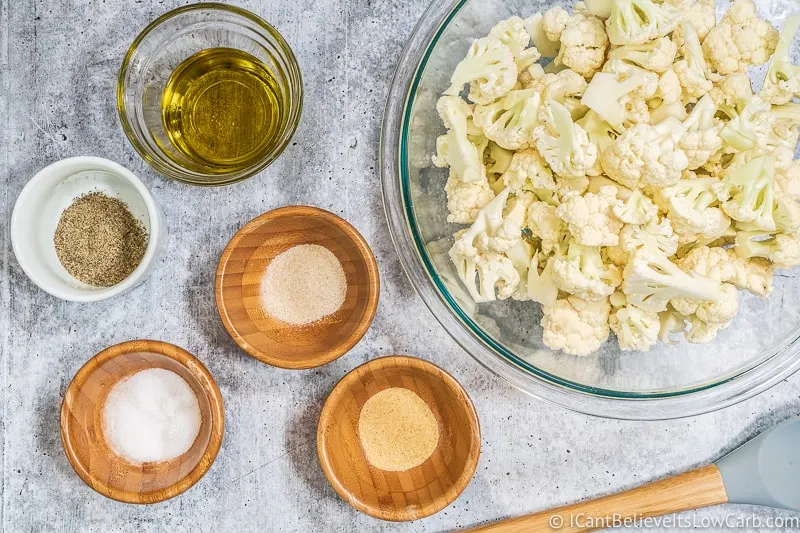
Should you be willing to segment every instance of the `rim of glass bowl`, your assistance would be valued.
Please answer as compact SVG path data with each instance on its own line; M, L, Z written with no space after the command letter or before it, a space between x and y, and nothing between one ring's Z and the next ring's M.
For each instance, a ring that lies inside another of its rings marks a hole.
M292 49L277 29L260 17L249 11L235 6L213 2L204 2L180 7L165 13L154 20L140 32L128 49L118 76L117 87L117 111L124 132L137 153L153 168L168 177L189 184L203 186L223 186L249 179L263 170L282 154L296 132L302 113L304 97L304 90L302 76L297 60ZM184 13L203 9L225 11L245 18L254 23L268 33L275 41L277 45L286 55L290 69L289 76L297 78L297 103L290 108L288 121L289 127L282 141L268 157L249 169L228 175L215 175L212 181L191 178L193 174L206 177L211 175L195 173L184 168L182 173L177 171L151 156L148 150L138 137L129 123L127 110L124 99L126 73L139 46L150 33L166 21Z
M795 329L789 339L779 342L763 352L761 357L713 381L687 388L639 393L596 388L566 380L538 368L517 356L488 335L466 314L452 297L437 272L425 248L417 222L409 189L407 149L409 120L417 89L429 58L441 35L458 12L470 0L456 0L452 2L433 2L423 15L404 48L393 78L386 105L381 133L380 164L384 207L392 239L405 273L429 310L456 342L479 363L524 392L545 401L577 412L609 418L640 420L661 420L691 416L721 409L761 393L800 369L800 327Z

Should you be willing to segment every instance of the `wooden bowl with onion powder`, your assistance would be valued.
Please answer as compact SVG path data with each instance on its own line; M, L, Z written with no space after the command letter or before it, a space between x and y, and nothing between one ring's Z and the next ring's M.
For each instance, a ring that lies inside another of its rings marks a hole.
M380 285L376 261L366 241L351 224L330 212L310 206L288 206L264 213L247 224L236 233L222 253L217 271L215 291L218 310L225 328L242 350L265 363L286 369L305 369L320 366L336 359L351 349L366 333L376 312Z
M351 371L338 383L327 399L320 416L317 434L317 450L323 471L337 493L352 506L365 513L384 520L399 521L414 520L436 513L454 501L469 483L476 469L480 451L480 428L476 411L466 392L454 378L433 363L407 356L391 356L373 360Z

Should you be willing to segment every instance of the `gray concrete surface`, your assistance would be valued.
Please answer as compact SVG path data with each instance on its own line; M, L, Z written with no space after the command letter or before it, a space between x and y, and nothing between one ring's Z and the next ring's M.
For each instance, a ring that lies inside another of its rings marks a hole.
M394 63L427 1L355 0L243 0L237 3L271 20L295 48L305 77L306 109L294 142L278 161L257 178L227 188L199 189L172 182L154 173L130 147L118 124L114 104L115 79L124 51L140 29L158 15L185 2L175 0L0 0L0 220L0 303L2 469L0 523L5 532L56 532L441 531L611 492L708 461L774 422L800 413L800 377L791 378L753 400L710 415L661 423L633 423L595 419L556 408L525 396L484 371L451 340L422 305L400 269L384 221L376 167L380 119ZM438 515L406 525L384 523L360 514L336 497L317 464L314 432L321 404L337 380L356 365L382 354L411 353L431 360L452 372L474 398L483 426L483 452L476 477L460 498ZM298 203L316 204L345 216L366 236L377 256L383 278L382 301L372 329L353 352L322 369L292 373L265 366L239 351L221 326L215 308L212 285L217 259L229 237L250 218L275 207ZM219 458L204 479L187 493L166 503L146 507L118 504L91 491L72 471L62 452L58 428L61 397L74 372L92 355L110 344L141 337L167 340L187 348L205 362L218 381L226 402L227 430ZM165 212L172 235L167 255L147 282L129 294L103 303L86 305L61 302L40 291L23 275L10 250L8 223L13 202L30 176L48 163L73 155L100 155L124 163L146 181ZM799 517L786 512L738 506L728 506L681 515L685 525L708 525L708 520L762 521L762 526L744 529L767 531L766 520Z

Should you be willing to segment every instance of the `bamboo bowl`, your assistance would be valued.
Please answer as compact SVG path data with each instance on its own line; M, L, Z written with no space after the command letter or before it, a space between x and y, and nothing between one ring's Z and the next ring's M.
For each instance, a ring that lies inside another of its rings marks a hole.
M93 357L75 375L64 396L61 413L61 438L66 455L71 465L84 482L100 494L121 502L139 504L156 503L181 494L197 482L207 471L215 459L220 447L224 429L224 410L220 392L213 378L200 361L183 349L164 342L148 340L135 340L109 347ZM199 402L202 419L200 431L191 448L181 456L167 461L136 464L129 462L112 452L103 435L102 424L102 407L112 386L122 379L136 372L149 368L163 368L174 372L186 380L196 394Z
M334 214L318 208L305 206L289 206L264 213L247 224L236 233L222 253L216 276L216 298L219 314L226 329L242 350L257 359L270 365L288 369L307 369L329 363L349 351L366 333L375 315L379 293L379 275L375 259L367 243L354 227ZM287 324L270 316L262 309L260 297L261 280L267 266L274 257L295 245L316 244L328 248L341 262L347 281L347 293L342 307L335 313L311 324L300 326Z
M432 363L408 356L392 356L373 360L351 371L338 383L326 401L319 420L317 435L317 447L321 467L332 486L345 501L360 511L377 518L393 521L415 520L434 514L453 502L466 487L473 476L477 466L480 452L480 430L478 416L468 394L453 377ZM439 427L439 441L433 454L422 464L409 470L397 472L377 469L369 463L362 448L358 432L358 423L361 410L368 399L380 391L392 387L401 387L411 390L426 402L433 412Z

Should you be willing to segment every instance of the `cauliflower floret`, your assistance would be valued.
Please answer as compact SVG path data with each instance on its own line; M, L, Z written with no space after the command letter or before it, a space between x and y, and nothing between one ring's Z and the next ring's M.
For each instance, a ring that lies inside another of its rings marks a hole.
M752 229L767 231L775 230L776 226L773 214L774 208L774 169L772 165L772 160L768 157L758 157L742 166L730 171L723 181L713 185L713 189L722 206L723 211L731 218L739 222L747 223Z
M537 117L540 104L540 95L535 89L511 91L501 99L489 105L476 105L473 114L473 119L476 125L483 130L486 137L505 149L514 150L526 148L532 145L534 141L533 136L534 129L539 125Z
M660 123L668 119L674 119L680 121L684 120L689 116L684 105L680 99L670 103L663 103L650 111L651 123L656 124Z
M738 291L734 285L724 282L720 287L720 297L717 301L709 302L686 300L670 302L679 313L689 317L691 324L691 329L685 334L688 341L694 343L707 343L714 339L718 332L728 326L735 316L738 310Z
M646 70L660 74L670 69L674 61L677 50L677 46L669 37L661 37L652 41L642 44L621 46L611 51L609 55L609 60L621 60L633 63Z
M513 156L514 152L503 148L491 141L489 141L483 157L486 172L490 185L495 193L501 192L506 186L502 179L502 175L509 169Z
M728 249L727 251L734 268L734 275L726 281L730 282L740 289L749 291L753 294L763 298L767 297L773 291L773 278L774 268L771 262L767 259L758 257L743 259L739 257L734 249Z
M620 234L620 246L627 254L632 254L641 249L647 249L654 252L658 252L668 257L675 254L679 246L678 236L674 234L669 219L665 217L658 223L656 219L652 219L647 225L629 225L625 226Z
M669 68L659 76L657 90L652 99L648 102L648 106L654 109L667 105L674 104L678 102L681 108L685 109L680 101L682 96L682 88L680 81L675 72L674 68ZM651 122L657 123L667 117L658 117L651 112Z
M543 202L532 202L527 209L527 226L533 235L539 238L542 242L542 249L547 253L553 250L564 237L566 233L566 226L563 221L556 216L556 207Z
M563 65L588 79L602 67L605 60L605 55L609 43L603 23L600 19L593 16L586 16L576 12L568 20L560 36L561 47L554 63Z
M536 62L542 56L535 47L528 47L531 41L531 37L526 28L524 21L519 16L513 16L496 24L490 31L488 37L497 39L509 48L514 56L518 73L523 72Z
M466 224L474 222L480 210L496 196L487 180L483 180L466 183L460 180L452 171L445 185L445 190L447 197L447 205L449 213L447 221L451 223Z
M761 258L740 258L733 249L703 246L699 246L689 251L687 255L678 260L678 264L684 271L691 272L722 282L731 283L741 289L746 290L761 297L767 296L772 290L772 282L773 268L769 262Z
M524 221L526 209L524 203L515 198L512 202L508 201L510 190L506 189L479 211L475 221L471 227L456 234L454 243L449 252L450 257L461 280L476 303L492 301L497 298L505 299L513 295L520 282L520 275L512 260L498 252L508 251L512 245L521 241L521 225ZM509 203L508 210L503 209Z
M569 13L561 7L556 6L543 13L542 28L548 40L554 42L560 42L561 38L561 35L566 27L570 17Z
M460 257L474 257L482 250L479 250L479 241L484 241L481 237L487 234L494 234L503 222L503 214L506 203L510 195L510 189L505 189L478 211L474 221L468 229L460 231L456 236L451 252L456 254Z
M774 199L773 220L774 218L776 230L782 233L794 233L800 231L800 203L788 197L776 195ZM742 229L751 229L749 224L745 224ZM758 229L756 226L752 229Z
M796 96L800 97L800 65L794 65L791 61L789 53L791 44L800 26L800 15L794 15L787 18L782 31L763 85L760 94L763 99L773 104L785 104Z
M782 269L800 266L800 235L771 234L767 232L759 232L737 232L734 250L737 255L742 258L768 258L776 268Z
M681 298L715 301L721 297L720 290L720 283L714 280L697 275L689 274L682 270L663 255L648 249L641 249L632 256L623 273L622 289L628 299L629 303L648 311L658 312L665 311L670 300Z
M609 317L609 325L612 331L616 334L620 348L624 351L639 351L646 352L657 343L661 326L658 314L654 312L645 311L634 306L629 305L619 309Z
M708 93L716 105L719 111L723 112L730 118L735 117L751 99L753 95L750 79L747 73L735 73L724 77L715 83L713 88Z
M543 22L545 16L541 13L537 13L524 20L527 30L532 40L534 45L543 56L553 58L558 54L560 43L558 39L554 40L550 40L545 32ZM563 28L558 32L559 36Z
M722 139L719 134L722 127L721 121L715 119L716 107L710 96L705 95L697 103L687 119L683 122L686 132L679 140L679 145L686 154L689 163L688 169L693 170L703 166L722 146Z
M589 302L574 296L557 300L553 306L543 308L543 316L541 323L543 330L543 341L545 345L554 350L561 350L568 354L578 356L587 356L597 351L608 338L609 334L608 322L610 306L607 300Z
M686 96L692 99L698 99L712 89L713 83L707 76L707 65L696 29L691 23L687 22L682 25L685 42L683 48L683 57L675 63L673 67Z
M702 45L703 51L713 70L723 75L745 71L750 65L760 65L768 61L778 44L778 32L770 23L757 17L755 5L752 0L735 0L718 24L709 31Z
M610 186L600 188L599 194L587 193L582 196L576 195L565 199L558 207L556 211L557 216L566 223L576 242L585 246L616 246L619 241L619 233L622 228L623 224L614 214L614 207L618 204L616 187Z
M640 190L635 189L625 202L620 202L613 206L613 212L617 219L627 224L636 225L646 224L656 218L658 211L657 206L648 198L642 194Z
M637 124L620 135L610 147L601 154L601 165L606 174L626 187L633 188L649 185L660 187L668 186L677 182L688 165L688 159L682 149L678 146L678 142L685 128L678 120L669 118L654 126L646 124Z
M610 263L624 269L629 259L629 253L623 249L621 245L617 245L619 246L603 247L601 252L601 256L606 263Z
M796 200L800 200L800 160L793 160L790 164L786 165L781 171L776 171L775 178L776 182L775 185L777 191L788 196L790 198Z
M451 78L451 86L445 91L446 95L458 96L466 83L470 83L470 90L469 97L471 101L479 104L486 105L507 94L517 82L518 73L514 55L509 47L505 45L497 39L486 37L474 41L467 54L466 58L457 65Z
M699 344L706 344L712 342L716 337L719 331L727 327L729 323L718 324L714 323L705 323L696 316L689 317L690 323L690 329L685 332L685 337L690 343Z
M640 92L646 88L652 87L652 91L648 91L650 97L654 95L658 86L658 77L634 66L622 73L602 72L595 74L583 95L581 103L595 112L616 130L621 131L632 124L643 122L649 122L649 111L644 97L640 97Z
M553 258L546 258L542 253L537 252L532 257L527 273L527 280L526 284L527 298L540 304L546 308L555 304L558 296L559 291L553 280L552 274L554 261ZM545 262L541 271L539 271L540 261Z
M597 158L597 146L589 141L587 133L579 126L574 123L569 112L563 105L551 100L546 104L548 118L546 122L547 126L538 126L534 131L534 136L537 148L557 176L568 178L583 178L588 170L593 166Z
M667 344L674 344L677 342L673 337L674 334L684 333L687 327L686 322L686 318L682 315L678 313L672 308L667 308L669 309L658 314L660 322L659 340Z
M507 169L502 177L503 183L515 192L526 191L548 190L553 191L556 187L552 172L541 155L533 147L515 152Z
M683 14L683 20L691 24L697 32L700 42L704 40L708 33L716 24L716 15L715 11L716 4L716 0L698 0L682 10ZM678 24L671 36L672 40L676 43L679 49L683 49L685 41L684 30L683 25ZM666 2L675 5L673 1Z
M478 242L481 249L487 250L499 253L506 253L522 240L522 231L525 224L528 204L527 199L523 196L513 196L507 200L500 222L479 235ZM526 258L524 263L527 267L530 258Z
M472 108L459 97L451 96L444 96L437 102L437 111L448 130L447 134L440 136L437 140L437 154L433 159L434 165L438 167L449 167L462 181L467 183L486 179L486 174L482 159L482 151L470 141L468 120L472 113Z
M483 303L499 299L503 300L511 297L520 281L519 274L510 259L500 254L489 252L479 255L475 261L456 262L459 276L467 288L470 295L476 303ZM461 265L465 266L461 269Z
M580 126L586 131L589 141L597 146L599 155L614 142L618 135L617 131L594 111L591 110L575 123ZM593 166L586 171L589 176L598 177L603 173L600 163L600 158L598 157ZM616 182L609 180L610 184L616 185Z
M653 39L667 35L675 29L681 18L681 12L669 4L657 4L649 0L617 0L612 3L609 17L606 21L607 32L611 43L616 46L642 44Z
M572 117L575 120L583 116L588 110L580 101L588 85L585 79L579 74L568 68L557 73L548 73L537 79L535 84L530 88L535 88L539 90L544 102L553 100L561 104L569 110ZM546 118L546 108L542 108L539 112L543 115L539 118Z
M592 247L584 246L572 241L565 256L558 256L554 258L553 273L553 281L559 289L589 301L597 301L608 297L621 282L620 272L616 266L603 263L599 247Z
M692 272L711 279L722 282L727 282L734 278L736 274L737 259L732 258L727 249L715 247L700 246L692 249L687 255L678 260L677 264L685 271Z
M731 118L720 132L720 136L733 151L747 151L767 144L772 130L770 119L770 104L763 102L758 96L754 96L741 108L739 113Z
M715 239L723 235L730 226L730 219L719 208L714 206L718 200L713 188L720 181L714 178L691 178L681 180L673 186L661 190L657 193L656 200L667 213L673 229L678 235L699 235L706 239Z
M511 298L518 301L530 301L528 286L527 282L530 276L529 270L533 258L535 254L535 249L533 245L525 239L518 239L514 245L505 252L505 256L511 261L519 276L519 281L512 294Z

